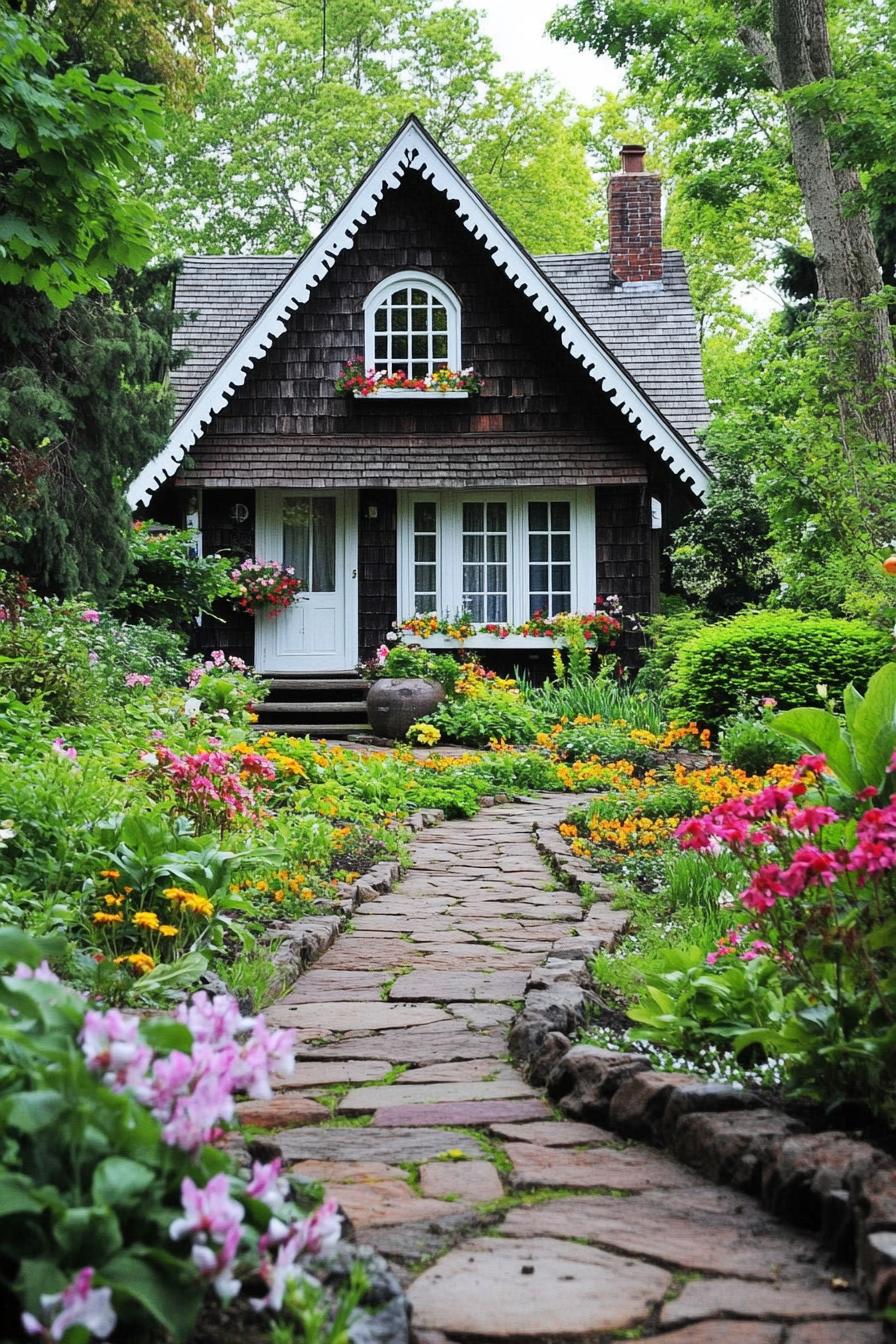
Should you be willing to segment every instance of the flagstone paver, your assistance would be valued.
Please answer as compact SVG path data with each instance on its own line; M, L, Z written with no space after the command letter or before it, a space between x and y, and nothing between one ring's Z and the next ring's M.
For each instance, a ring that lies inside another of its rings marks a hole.
M270 1012L271 1020L298 1028L296 1074L281 1080L273 1103L249 1103L273 1130L288 1168L305 1179L324 1182L360 1236L387 1256L408 1290L414 1310L415 1344L600 1342L633 1330L650 1344L878 1344L884 1337L853 1291L832 1288L834 1271L811 1238L778 1222L747 1196L710 1184L665 1154L593 1126L561 1119L511 1066L505 1039L529 977L553 950L581 957L614 940L625 926L626 914L597 903L584 920L577 895L554 887L531 842L532 826L557 824L570 800L552 796L485 810L475 818L417 834L411 844L413 868L393 891L359 908L352 926Z

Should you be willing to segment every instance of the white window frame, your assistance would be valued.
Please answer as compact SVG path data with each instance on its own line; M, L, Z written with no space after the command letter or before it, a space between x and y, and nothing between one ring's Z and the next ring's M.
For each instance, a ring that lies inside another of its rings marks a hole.
M477 490L400 491L398 499L398 593L399 619L426 614L413 612L414 595L413 542L414 504L433 501L437 511L437 615L451 618L463 610L462 513L464 502L506 502L508 506L508 624L518 625L529 619L528 503L566 501L570 502L572 610L583 612L593 610L596 590L595 487L570 487L563 489L516 488Z
M375 365L375 313L384 301L396 290L410 286L427 290L447 311L447 368L453 371L459 371L461 367L461 306L457 295L442 281L424 272L413 270L405 270L393 274L382 281L368 294L364 302L364 370L372 370ZM407 364L411 360L409 343ZM412 334L409 324L408 336L409 342Z

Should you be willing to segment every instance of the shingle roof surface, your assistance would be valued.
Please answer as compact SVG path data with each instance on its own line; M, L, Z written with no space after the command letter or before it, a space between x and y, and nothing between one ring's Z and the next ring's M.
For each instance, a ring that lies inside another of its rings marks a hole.
M664 279L660 285L624 286L610 285L608 254L589 253L535 257L543 271L655 404L669 422L693 448L697 445L697 434L709 418L702 377L699 342L681 253L664 249ZM171 374L179 417L240 336L292 270L297 258L288 256L198 256L185 259L176 287L175 306L189 316L173 336L174 350L189 350L187 361Z

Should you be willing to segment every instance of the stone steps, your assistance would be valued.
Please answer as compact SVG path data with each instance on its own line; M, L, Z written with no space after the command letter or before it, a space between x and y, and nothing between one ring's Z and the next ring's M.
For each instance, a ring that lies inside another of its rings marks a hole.
M271 678L268 698L258 706L257 732L277 732L285 735L341 738L371 731L364 708L370 684L355 673L347 671L321 674L275 676Z

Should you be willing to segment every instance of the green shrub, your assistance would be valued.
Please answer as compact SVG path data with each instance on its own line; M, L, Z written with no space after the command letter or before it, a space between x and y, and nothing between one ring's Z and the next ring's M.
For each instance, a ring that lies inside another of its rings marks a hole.
M533 742L540 728L538 717L521 696L507 692L497 691L484 696L466 696L443 702L425 721L438 727L444 739L465 745L484 746L494 739L524 746Z
M209 613L216 599L234 595L235 589L229 573L234 560L219 556L199 557L194 554L195 537L191 531L152 532L145 525L137 524L131 533L129 547L132 576L124 585L115 602L114 611L128 618L185 625L201 612Z
M726 721L721 730L719 740L719 748L722 759L728 764L751 775L763 775L775 764L796 762L801 752L792 741L774 730L762 719L753 719L738 715Z
M637 690L662 695L667 689L669 675L682 645L707 628L707 621L702 613L681 604L676 609L663 612L641 619L645 635L645 643L642 653L643 662L636 678L635 685ZM653 728L650 724L638 725Z
M391 649L383 662L373 672L374 678L422 678L437 681L449 696L453 692L461 670L458 661L450 654L435 654L423 648L399 644Z
M30 623L21 622L17 625L0 624L0 694L10 695L23 702L37 701L55 724L87 721L100 702L98 681L93 677L87 648L61 623L54 628L44 629Z
M596 757L603 761L629 760L635 764L644 764L649 756L648 749L632 740L627 729L615 727L610 723L594 724L568 724L555 738L556 749L567 761L582 761Z
M874 672L886 661L892 645L891 637L865 623L784 611L745 614L706 628L680 646L670 677L669 692L671 711L676 718L714 725L737 710L743 702L769 696L783 709L816 703L821 699L817 686L825 686L824 696L838 694L851 681L863 687Z

